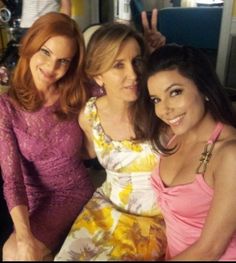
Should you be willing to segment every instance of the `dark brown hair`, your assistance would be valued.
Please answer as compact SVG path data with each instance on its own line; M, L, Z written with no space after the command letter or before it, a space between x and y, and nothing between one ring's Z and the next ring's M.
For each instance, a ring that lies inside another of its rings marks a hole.
M205 110L210 113L214 120L220 122L236 127L236 117L234 109L214 69L207 56L199 49L191 47L174 45L165 45L151 54L147 64L147 71L145 83L143 84L138 101L139 114L136 115L136 122L135 129L138 138L151 140L156 150L160 150L165 153L170 153L161 140L161 136L168 126L156 116L154 106L151 102L148 92L147 86L146 86L148 78L159 72L171 70L177 70L183 76L193 81L199 91L203 96L208 98L208 100L205 104ZM140 130L140 122L143 124Z

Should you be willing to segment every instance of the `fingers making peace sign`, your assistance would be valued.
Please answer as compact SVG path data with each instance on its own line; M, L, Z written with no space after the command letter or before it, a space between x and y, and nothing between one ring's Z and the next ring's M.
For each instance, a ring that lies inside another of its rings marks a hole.
M166 39L157 29L158 14L158 10L156 8L152 10L151 23L151 25L149 25L149 24L146 11L142 11L141 16L142 24L144 32L144 38L146 39L150 52L152 52L156 49L160 48L161 46L165 45L166 41Z

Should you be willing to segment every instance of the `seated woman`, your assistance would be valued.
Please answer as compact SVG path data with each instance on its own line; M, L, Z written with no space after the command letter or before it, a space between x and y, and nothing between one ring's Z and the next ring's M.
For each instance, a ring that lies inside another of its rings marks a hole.
M149 59L147 79L148 93L146 88L141 91L138 103L139 107L146 108L145 116L137 115L136 121L147 120L142 122L146 132L143 137L152 141L154 148L162 151L160 163L155 169L152 179L153 186L156 191L158 204L161 208L166 223L167 245L166 259L179 260L236 260L236 167L235 163L236 149L236 117L231 103L225 94L218 78L209 61L201 51L190 47L170 46L166 45L153 53ZM163 128L170 128L175 135L167 145L161 141ZM152 108L150 101L154 102Z
M84 62L85 54L83 37L76 22L65 14L52 12L40 17L27 32L22 41L20 49L20 58L15 70L10 89L5 93L0 95L0 163L4 184L4 195L13 222L14 230L5 243L3 249L3 261L33 261L50 260L59 249L78 213L91 197L94 191L93 186L81 157L82 153L83 134L77 120L78 113L88 98L87 90L84 85L86 77L84 70Z
M152 188L150 179L152 170L159 162L159 155L154 152L149 142L145 141L139 141L136 137L134 131L134 114L136 110L136 101L139 95L140 81L139 77L142 73L146 50L145 44L141 35L130 27L123 24L112 23L101 26L93 35L87 47L87 60L86 69L89 76L105 89L106 95L99 98L92 97L87 103L79 118L79 122L86 136L87 149L91 157L97 156L100 162L106 170L107 175L106 180L101 187L97 189L92 198L75 221L72 228L55 260L73 261L114 260L156 260L163 259L166 246L165 227L162 215L156 201L155 193Z

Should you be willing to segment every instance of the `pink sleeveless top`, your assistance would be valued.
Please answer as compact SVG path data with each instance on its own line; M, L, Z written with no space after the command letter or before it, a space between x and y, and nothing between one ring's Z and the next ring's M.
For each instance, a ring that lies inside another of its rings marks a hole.
M166 255L166 259L172 258L189 247L200 237L213 197L214 191L211 187L207 185L204 179L204 170L197 173L195 179L192 183L170 187L165 186L159 175L159 165L154 171L151 180L157 195L157 200L162 210L166 224L166 231L168 247ZM220 259L221 260L236 260L236 233L235 233L227 249ZM223 129L223 124L218 123L210 138L207 143L206 147L213 149L214 144ZM208 160L205 155L205 166ZM220 237L220 229L219 231L219 239ZM204 164L203 158L202 163Z

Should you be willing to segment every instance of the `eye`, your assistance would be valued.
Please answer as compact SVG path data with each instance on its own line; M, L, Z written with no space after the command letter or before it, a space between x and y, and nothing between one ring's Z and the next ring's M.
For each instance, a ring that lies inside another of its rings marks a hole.
M143 61L142 57L137 57L133 59L133 65L137 67L143 66Z
M61 65L65 65L66 66L70 64L70 60L66 59L60 59L59 61Z
M120 69L124 68L124 63L119 61L120 62L116 62L113 66L113 68Z
M181 94L182 94L183 90L178 88L177 90L177 88L175 89L170 92L170 96L172 97L177 96Z
M150 99L153 104L158 104L160 101L160 99L156 97L152 96L151 95Z
M133 59L132 63L134 68L136 72L137 73L141 74L143 70L144 63L142 57L137 57Z
M41 53L47 56L50 56L50 52L46 49L45 48L41 48L40 51Z

